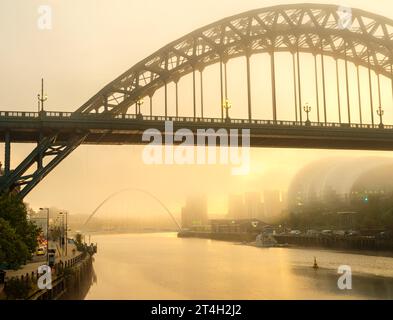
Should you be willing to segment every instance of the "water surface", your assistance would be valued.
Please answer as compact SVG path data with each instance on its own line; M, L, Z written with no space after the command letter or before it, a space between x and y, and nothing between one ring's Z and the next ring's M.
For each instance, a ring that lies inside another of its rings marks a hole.
M393 299L393 258L313 249L277 248L262 248L226 242L201 239L177 238L175 233L153 233L148 234L96 235L90 239L94 242L98 242L98 253L95 257L94 267L97 280L89 290L86 299ZM339 265L349 265L352 269L352 290L338 290L337 281L340 276L337 272ZM320 269L316 271L311 267L316 256Z

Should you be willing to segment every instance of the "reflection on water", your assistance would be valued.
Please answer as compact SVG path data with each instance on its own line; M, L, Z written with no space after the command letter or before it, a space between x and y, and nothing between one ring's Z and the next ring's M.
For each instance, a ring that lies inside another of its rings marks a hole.
M67 290L66 294L61 297L62 300L83 300L86 296L90 289L93 284L97 283L97 277L94 268L93 263L89 262L83 269L83 271L77 275L78 273L74 271L73 276L68 277L66 281L67 281L67 286L68 290ZM94 258L92 258L92 262L94 262Z
M337 299L393 299L393 258L361 255L323 250L280 248L259 248L231 243L201 239L179 239L174 233L158 234L103 235L93 237L92 241L98 242L99 251L95 258L94 268L98 281L91 287L85 299ZM336 271L340 265L351 265L353 276L352 283L353 289L344 291L338 289L337 281L340 276ZM317 258L320 270L312 270L314 255Z
M336 270L324 269L320 269L316 271L305 267L295 267L291 269L295 275L303 278L307 281L311 280L316 289L336 293L338 298L357 298L355 297L371 299L393 299L393 278L389 278L377 276L361 274L352 274L353 292L343 291L338 288L337 283L338 275ZM352 296L355 292L356 297Z

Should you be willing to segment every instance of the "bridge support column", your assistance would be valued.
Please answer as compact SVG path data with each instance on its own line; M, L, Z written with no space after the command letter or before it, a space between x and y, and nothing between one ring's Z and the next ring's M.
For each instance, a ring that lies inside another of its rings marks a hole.
M336 69L336 74L337 92L338 112L339 120L340 125L341 123L341 104L340 93L340 89L339 72L338 59L335 59Z
M316 96L317 114L317 119L318 123L320 122L320 118L319 101L319 86L318 75L318 71L317 56L315 52L314 56L314 60L315 78L315 82Z
M298 116L297 95L296 75L296 65L295 58L295 54L293 51L292 55L293 73L294 92L295 117L295 118L296 123L298 120Z
M362 110L361 93L360 80L360 76L359 65L357 65L357 79L358 95L359 112L360 122L361 125L362 123Z
M150 96L149 94L150 109L150 116L153 116L153 94L151 94Z
M325 72L325 67L323 49L323 41L321 38L321 60L322 76L322 80L323 96L324 114L324 121L326 125L327 123L327 114L326 95L326 91Z
M348 118L348 123L351 124L351 120L350 105L350 96L349 87L348 70L347 52L347 44L345 41L345 64L346 82L346 88L347 100Z
M248 104L248 117L251 122L252 119L252 110L251 91L251 84L250 59L250 55L248 52L246 56L247 74L247 86Z
M199 70L200 74L200 84L201 100L201 118L204 118L204 96L203 79L203 69L201 69Z
M277 120L277 114L276 95L276 88L275 69L275 60L274 51L272 50L271 54L270 52L271 62L271 73L272 91L272 97L273 115L273 121L276 122Z
M391 74L391 78L392 94L392 103L393 101L393 62L391 62L390 67ZM393 59L393 57L390 58Z
M223 108L224 104L224 98L223 81L223 62L221 56L220 59L220 84L221 102L220 108L221 112L221 118L223 121L224 117L224 112Z
M195 69L193 66L193 74L192 72L193 76L193 114L195 120L196 117L196 76Z
M372 125L374 125L374 115L373 110L374 112L373 99L372 78L371 76L370 53L368 49L368 67L369 85L370 103L371 113L371 117Z
M228 100L228 85L227 68L227 61L225 61L224 64L224 86L225 96L225 100Z
M178 92L178 84L179 80L176 80L175 83L175 96L176 112L176 117L180 116L179 115L178 109L179 105Z
M299 49L297 46L297 61L298 79L298 89L299 107L299 119L301 123L302 121L302 105L301 88L301 79L300 62L300 58Z
M5 160L4 175L8 175L10 173L10 169L11 151L11 147L10 134L8 130L5 134Z
M380 77L379 73L378 75L377 73L378 87L378 100L379 104L378 107L382 107L381 102L382 104L381 92Z
M165 97L165 118L167 118L168 114L168 96L167 81L165 81L165 89L164 87L165 95L164 93Z

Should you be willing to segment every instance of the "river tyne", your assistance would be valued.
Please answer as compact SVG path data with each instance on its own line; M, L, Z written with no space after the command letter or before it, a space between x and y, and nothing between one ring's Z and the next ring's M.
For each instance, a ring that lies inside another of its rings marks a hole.
M261 248L235 243L202 239L185 239L177 238L176 233L149 233L144 234L125 234L95 235L91 237L91 242L97 242L99 250L94 262L95 279L84 299L157 300L173 300L198 299L204 300L227 299L249 299L253 300L268 299L393 299L393 257L389 257L315 249L287 248ZM338 268L344 265L352 269L352 290L340 290L338 284L339 277ZM319 266L318 271L312 268L315 256Z

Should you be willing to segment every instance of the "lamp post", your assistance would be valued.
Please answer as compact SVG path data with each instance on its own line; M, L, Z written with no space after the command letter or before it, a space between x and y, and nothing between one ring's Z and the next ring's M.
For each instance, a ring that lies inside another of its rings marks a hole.
M58 221L60 218L61 217L56 217L56 218L52 223L52 231L56 231L56 233L52 235L54 236L54 238L55 242L56 240L55 238L58 237L54 235L57 235L57 230L58 231L60 231L59 240L59 245L61 249L63 249L62 240L62 231L61 229L64 225L64 219L62 216L61 226L59 222L59 228L58 225Z
M64 229L64 216L62 212L59 212L59 214L61 217L61 224L60 235L59 239L61 250L62 250L61 255L64 256L64 232L65 234Z
M48 253L49 249L49 208L40 208L41 211L46 210L47 212L47 230L46 234L47 242L46 254L47 258L47 262L49 261L49 257Z
M307 119L305 123L307 126L311 125L311 123L309 119L309 114L311 111L312 110L311 106L308 105L310 104L306 103L303 108L306 113L307 117Z
M44 110L44 102L47 101L48 98L46 94L44 96L44 80L42 77L41 82L41 94L39 94L37 95L38 101L38 112L43 112Z
M230 101L231 100L226 99L223 103L223 108L225 109L226 113L226 121L230 121L229 114L229 109L231 109L232 105Z
M380 105L377 111L376 110L378 117L379 115L380 121L379 128L382 129L384 128L383 122L383 118L382 120L384 113L384 111Z
M65 254L67 257L68 253L68 221L68 212L66 211L64 212L60 212L60 213L63 217L63 233L64 231L64 214L65 216L65 222L66 226L65 227ZM64 233L63 235L63 240L64 238Z
M142 117L141 110L141 105L145 104L144 103L144 100L139 98L136 102L136 114L138 118L141 117Z

